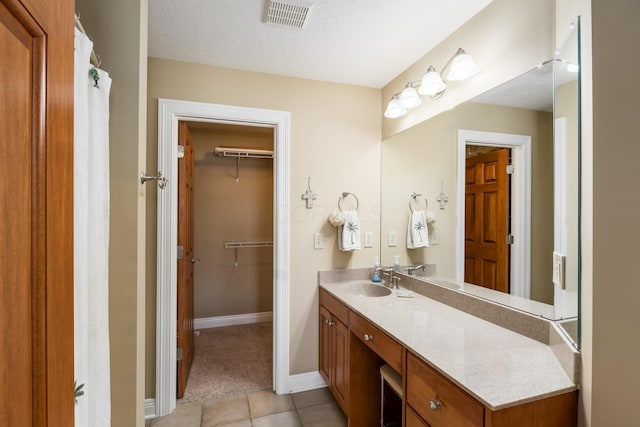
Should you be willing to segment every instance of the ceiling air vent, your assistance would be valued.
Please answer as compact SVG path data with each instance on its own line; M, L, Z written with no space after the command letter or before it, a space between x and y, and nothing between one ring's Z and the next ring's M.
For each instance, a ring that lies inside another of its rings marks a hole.
M310 15L313 7L313 3L308 1L284 0L265 0L265 4L263 20L266 23L274 24L303 29L306 27Z

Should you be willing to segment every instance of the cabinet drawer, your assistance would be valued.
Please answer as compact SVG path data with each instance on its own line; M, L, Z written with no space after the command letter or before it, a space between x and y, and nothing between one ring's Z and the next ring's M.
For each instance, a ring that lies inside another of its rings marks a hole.
M407 406L406 411L406 424L405 422L406 427L431 427L409 406Z
M357 336L373 351L398 372L403 372L403 347L370 322L351 310L350 321L350 326L351 332Z
M320 288L319 297L320 305L323 306L337 318L346 325L348 324L348 316L349 310L346 306L324 289Z
M476 400L415 356L409 352L407 359L407 401L423 419L433 427L449 426L466 427L483 426L484 406Z

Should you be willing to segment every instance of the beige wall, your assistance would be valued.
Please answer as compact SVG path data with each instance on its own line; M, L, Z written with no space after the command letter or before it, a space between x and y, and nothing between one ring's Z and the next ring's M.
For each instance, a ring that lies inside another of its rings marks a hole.
M102 60L102 68L108 71L113 81L110 96L110 170L111 200L109 293L110 319L112 426L144 426L144 401L145 333L144 324L145 188L139 185L138 177L140 172L146 168L146 115L147 0L116 0L107 2L92 0L76 0L76 9L94 43L94 49Z
M194 315L196 319L241 314L267 312L272 311L273 279L273 247L237 249L237 267L234 249L226 249L223 242L232 240L273 241L273 159L241 159L217 157L213 153L215 147L240 147L273 150L273 128L230 126L226 124L224 128L203 129L197 128L191 129L194 147L194 255L201 260L194 268Z
M583 264L586 270L591 268L593 276L592 288L583 293L583 302L591 294L592 300L583 312L591 321L592 330L582 330L587 334L591 334L589 346L584 350L590 352L591 383L584 382L589 389L591 401L590 426L626 426L637 425L640 415L638 403L638 385L640 381L640 345L637 328L640 322L638 274L637 270L638 256L637 242L640 238L640 193L637 187L637 160L640 156L640 146L637 142L640 131L640 86L636 83L640 72L640 59L635 55L627 56L630 43L640 40L640 27L637 20L640 15L640 2L627 0L591 0L592 38L593 117L585 117L585 126L592 124L593 138L593 222L586 232L592 235L592 260L592 264ZM611 75L613 64L625 64L615 67L615 78Z
M383 118L382 137L386 138L451 108L527 71L538 63L552 58L554 53L554 26L555 4L554 0L495 0L459 29L384 87L382 93L382 109L386 107L393 94L402 90L408 81L420 80L430 64L439 70L460 47L464 48L473 58L481 70L475 77L463 82L452 82L443 97L436 101L423 100L422 105L412 110L402 118L394 119Z
M553 174L548 171L552 170L553 158L552 118L550 113L522 109L494 106L468 102L419 124L384 141L382 145L382 237L386 239L388 231L395 230L398 237L398 247L389 248L384 240L382 244L382 264L392 263L394 255L401 255L401 264L435 263L438 277L456 279L457 176L457 129L530 135L532 139L532 233L531 251L532 255L531 295L534 300L553 304L553 287L551 283L551 254L553 250ZM430 211L437 215L436 227L439 235L439 244L424 249L410 250L406 249L406 227L408 215L408 196L415 191L428 197ZM440 210L436 198L440 191L442 181L449 199L445 210Z
M157 97L291 111L291 129L290 204L287 208L291 223L290 232L291 265L290 352L290 374L316 371L318 367L318 328L317 271L323 269L370 266L379 250L380 148L381 110L380 91L375 89L233 70L188 63L150 58L148 86L148 170L155 170L157 155ZM374 232L374 247L350 253L339 253L336 248L336 230L328 224L327 217L337 206L337 201L343 190L355 193L360 201L361 230ZM149 188L147 211L147 301L147 322L146 397L155 396L155 227L156 190ZM313 209L307 210L301 196L307 188L307 177L311 177L311 186L318 196ZM313 232L322 232L325 236L325 250L313 250Z

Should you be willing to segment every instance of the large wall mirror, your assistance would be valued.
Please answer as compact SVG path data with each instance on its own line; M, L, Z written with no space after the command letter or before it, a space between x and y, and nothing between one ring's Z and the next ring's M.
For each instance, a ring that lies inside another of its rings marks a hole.
M579 281L579 164L580 152L579 129L579 21L561 44L557 57L533 66L531 70L473 99L391 137L382 142L382 183L381 260L383 265L392 265L398 256L402 265L433 265L436 269L416 270L415 275L430 281L557 321L576 345L579 341L578 303ZM411 240L410 215L426 206L429 246L408 250L407 240Z

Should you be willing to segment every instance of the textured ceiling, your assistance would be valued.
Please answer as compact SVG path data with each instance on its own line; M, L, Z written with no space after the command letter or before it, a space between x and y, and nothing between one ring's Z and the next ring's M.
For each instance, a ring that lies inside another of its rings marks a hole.
M316 0L307 27L303 30L262 23L264 0L151 0L149 4L149 56L214 65L223 67L380 88L406 69L493 0Z

